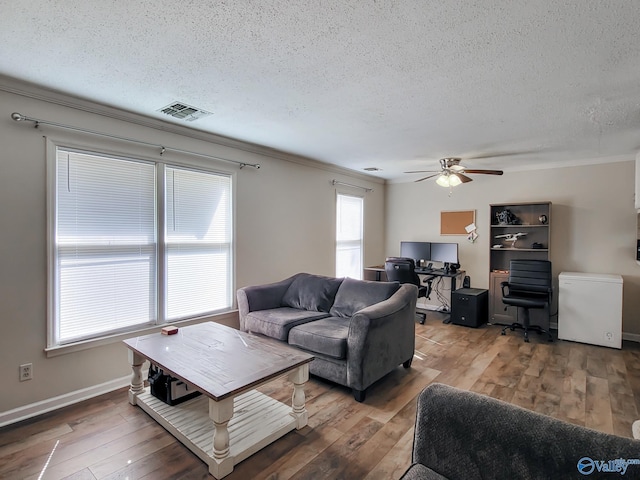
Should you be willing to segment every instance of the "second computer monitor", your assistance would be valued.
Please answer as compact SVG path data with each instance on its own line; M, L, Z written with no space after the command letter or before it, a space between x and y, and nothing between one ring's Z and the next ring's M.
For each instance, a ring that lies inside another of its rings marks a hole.
M431 243L431 260L433 261L451 264L458 264L458 243Z
M429 261L431 257L431 242L411 242L401 241L400 256L413 259L418 266L421 259L422 260Z

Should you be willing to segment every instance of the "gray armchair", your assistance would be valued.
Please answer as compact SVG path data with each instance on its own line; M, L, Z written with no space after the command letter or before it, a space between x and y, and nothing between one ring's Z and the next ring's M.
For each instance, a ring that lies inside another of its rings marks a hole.
M432 384L423 390L418 398L412 464L402 480L427 479L435 480L522 479L640 478L640 441L608 434L575 425L482 395L439 384ZM620 468L617 473L605 472L608 468Z

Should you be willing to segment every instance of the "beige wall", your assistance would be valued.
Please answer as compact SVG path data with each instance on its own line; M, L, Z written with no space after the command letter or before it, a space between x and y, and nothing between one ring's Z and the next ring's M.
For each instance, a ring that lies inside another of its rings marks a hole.
M259 171L223 163L218 167L234 174L236 190L236 287L278 280L299 270L329 275L334 273L335 189L330 182L334 179L375 189L365 197L365 265L380 264L387 255L397 254L400 240L460 241L460 260L472 278L472 286L488 286L489 203L549 200L553 202L552 257L556 274L563 270L620 273L625 279L624 331L640 335L638 286L640 267L635 263L636 213L633 207L633 162L594 166L507 174L500 178L476 176L475 182L455 188L452 195L430 182L383 185L373 178L299 159L292 161L191 138L193 131L181 135L124 121L128 118L154 125L158 123L74 100L77 109L2 90L0 81L0 143L3 147L0 159L0 305L0 375L4 383L0 403L0 413L123 378L129 373L125 350L120 342L49 358L44 351L46 340L46 192L44 135L61 136L63 132L46 126L39 129L12 121L9 114L16 111L29 116L113 134L263 165ZM462 237L440 237L439 232L440 210L476 210L479 239L471 245ZM33 362L34 380L18 383L18 364ZM360 190L341 187L342 191L359 194ZM94 109L108 114L96 115Z
M326 170L264 158L260 170L243 172L237 183L237 245L238 251L237 266L238 286L279 280L299 271L306 271L329 275L335 274L335 213L336 187L340 192L363 196L365 200L365 265L378 261L384 254L384 185L336 174ZM333 179L374 189L370 194L350 187L330 185Z
M461 266L471 278L472 287L488 288L489 278L490 214L489 205L514 202L552 201L551 237L551 257L555 277L562 271L621 274L624 280L623 329L624 333L637 335L640 341L640 267L635 260L636 238L636 211L634 207L634 161L627 162L508 173L501 177L475 175L473 182L456 187L449 197L449 190L438 186L432 181L389 184L387 188L386 255L399 254L399 245L401 240L459 242ZM468 210L475 209L479 237L474 244L468 243L465 236L440 236L440 210Z
M335 188L331 183L332 179L373 188L373 192L364 195L366 216L365 262L376 261L384 255L384 185L373 178L299 159L294 162L223 146L52 103L5 91L0 88L0 143L2 150L0 161L0 308L0 376L3 380L3 392L0 396L0 413L116 380L129 375L126 350L120 342L48 358L44 351L46 343L46 300L47 296L45 143L42 135L86 139L118 150L124 148L119 143L45 126L35 130L31 124L13 122L10 118L12 112L78 127L262 165L260 171L247 167L240 170L235 164L221 163L216 167L234 173L236 192L236 286L274 281L299 271L330 275L334 274ZM18 382L18 365L33 362L34 380ZM98 106L88 106L114 116L155 123ZM130 144L125 148L155 158L156 152Z

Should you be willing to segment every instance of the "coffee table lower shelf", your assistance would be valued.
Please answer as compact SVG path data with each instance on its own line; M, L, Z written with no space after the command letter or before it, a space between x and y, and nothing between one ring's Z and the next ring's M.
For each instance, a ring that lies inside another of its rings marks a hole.
M296 429L297 421L292 412L291 407L257 391L252 390L233 398L233 416L228 424L229 440L229 455L221 461L214 458L213 453L214 432L215 428L213 422L209 416L209 398L203 395L172 407L150 394L148 386L144 391L136 396L136 404L140 407L209 466L210 472L217 478L221 478L237 464L292 430ZM228 465L222 467L223 462Z

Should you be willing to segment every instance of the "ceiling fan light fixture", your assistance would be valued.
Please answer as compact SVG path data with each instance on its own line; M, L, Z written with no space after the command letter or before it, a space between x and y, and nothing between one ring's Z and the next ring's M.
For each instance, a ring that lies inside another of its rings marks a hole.
M436 183L441 186L444 187L448 187L449 185L449 180L447 175L442 174L436 179Z
M461 184L462 182L460 178L455 174L445 174L443 173L437 178L436 183L441 186L446 188L449 187L453 187Z

